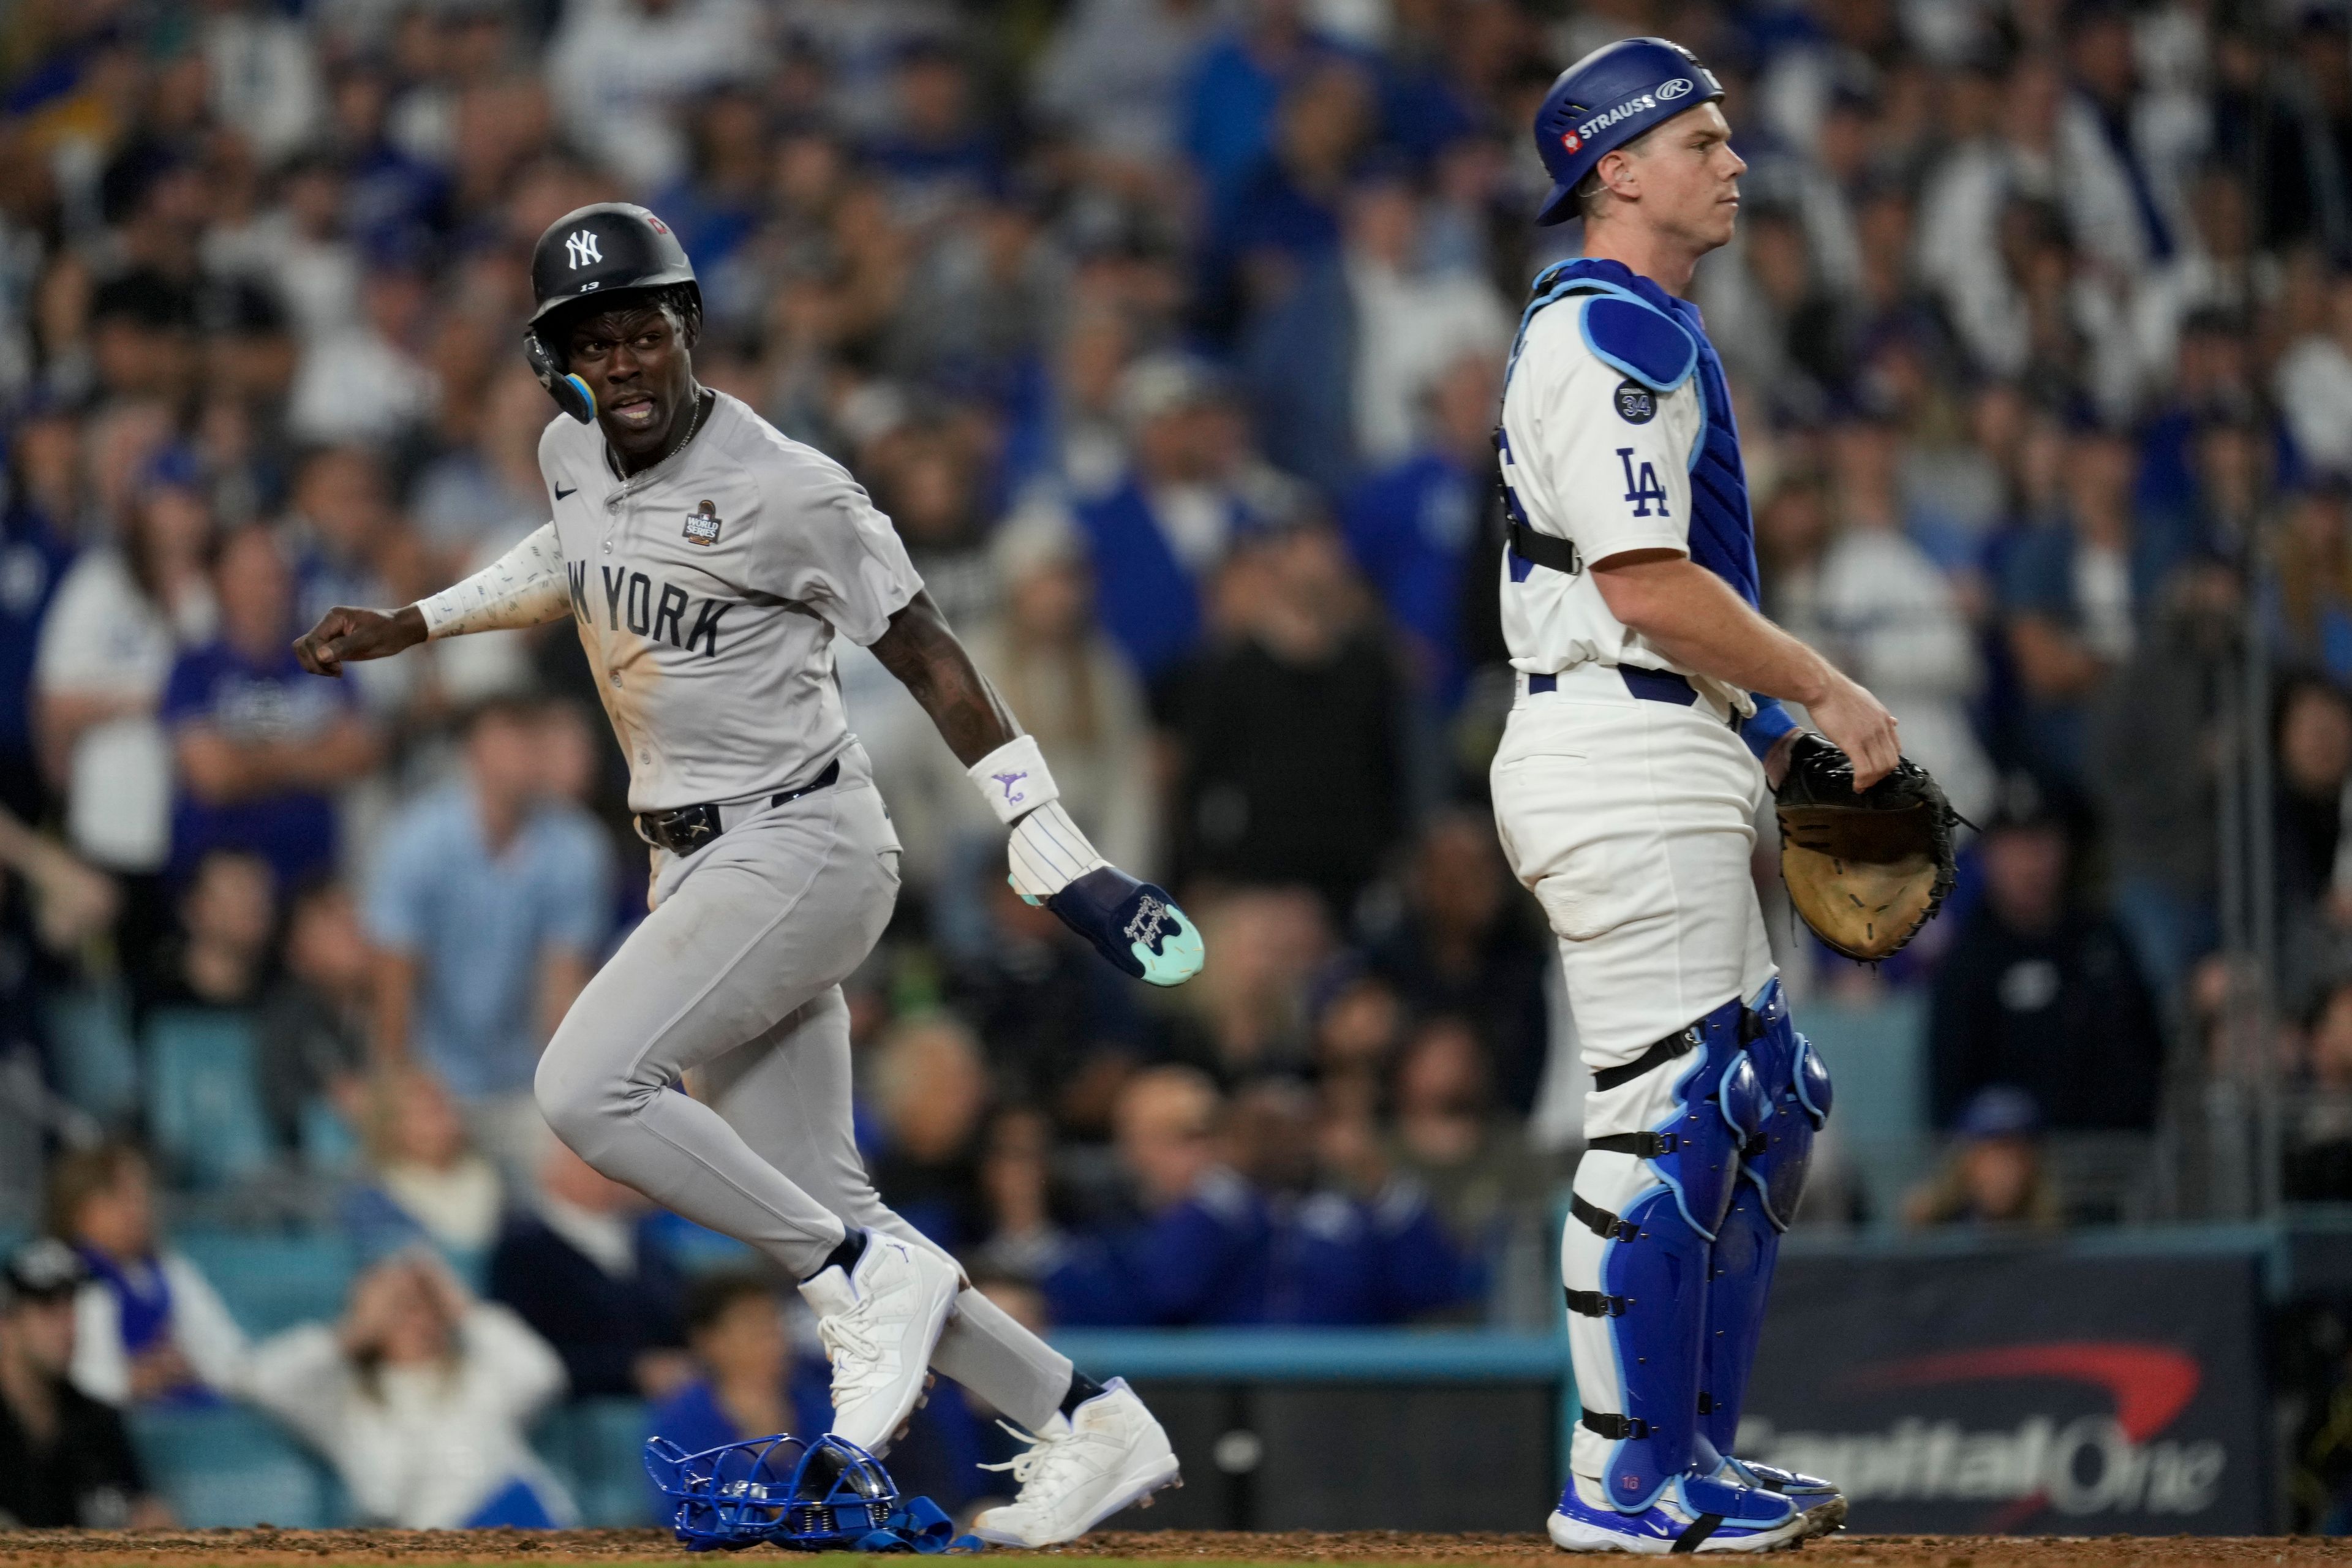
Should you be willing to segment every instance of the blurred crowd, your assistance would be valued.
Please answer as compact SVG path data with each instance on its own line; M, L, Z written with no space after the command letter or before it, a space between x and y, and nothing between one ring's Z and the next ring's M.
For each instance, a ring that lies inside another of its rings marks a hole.
M1526 283L1579 236L1527 223L1545 184L1524 128L1559 68L1618 37L1670 34L1721 75L1748 174L1740 233L1696 283L1738 405L1769 610L1879 693L1973 825L1960 893L1916 949L1872 973L1774 933L1804 995L1924 994L1926 1116L1958 1142L1913 1216L2041 1221L2063 1212L2034 1155L2047 1134L2151 1132L2221 1162L2252 1101L2273 1096L2288 1196L2352 1197L2352 19L2341 6L2216 0L22 0L0 17L0 1094L55 1152L130 1136L173 1193L262 1190L385 1260L445 1256L364 1289L344 1330L278 1364L473 1330L518 1223L605 1282L630 1276L617 1201L549 1166L527 1089L547 1032L643 906L645 865L586 668L563 627L442 642L332 682L301 675L287 645L329 605L400 605L473 570L545 519L534 446L553 410L516 353L531 241L565 210L609 197L648 203L693 256L708 309L697 374L849 465L898 526L930 589L1045 751L1073 813L1109 857L1180 891L1214 957L1191 987L1146 997L1003 889L1001 842L919 712L868 655L839 645L836 673L905 840L908 897L853 992L863 1140L886 1198L1052 1323L1370 1323L1496 1315L1517 1274L1537 1281L1580 1082L1541 919L1499 863L1483 779L1505 712L1489 430ZM543 1383L675 1392L567 1349ZM2224 953L2233 921L2271 935L2266 973ZM0 1173L29 1215L38 1160ZM353 1373L393 1387L394 1351ZM2248 1035L2257 992L2282 1024Z

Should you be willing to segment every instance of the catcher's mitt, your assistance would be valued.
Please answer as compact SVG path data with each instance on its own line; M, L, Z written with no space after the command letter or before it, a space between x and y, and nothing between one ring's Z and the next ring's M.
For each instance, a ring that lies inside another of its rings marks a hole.
M1840 749L1816 734L1801 734L1776 794L1783 879L1795 910L1823 942L1850 958L1874 963L1901 949L1937 911L1955 882L1954 826L1960 819L1927 771L1907 759L1865 792L1855 794L1851 762Z

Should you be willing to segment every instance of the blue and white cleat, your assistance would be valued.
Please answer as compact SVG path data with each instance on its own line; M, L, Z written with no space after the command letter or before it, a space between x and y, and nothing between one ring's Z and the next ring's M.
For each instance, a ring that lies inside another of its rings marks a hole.
M1041 900L1024 895L1032 904L1040 902L1087 940L1111 963L1134 977L1161 987L1179 985L1199 973L1204 963L1204 947L1198 930L1162 888L1135 879L1106 864L1073 880L1061 890Z
M1803 1515L1808 1524L1804 1537L1826 1535L1842 1529L1848 1511L1848 1500L1833 1484L1822 1479L1753 1461L1726 1456L1711 1479L1785 1497Z
M1610 1506L1598 1481L1580 1475L1571 1479L1548 1524L1548 1533L1558 1549L1571 1552L1620 1552L1648 1555L1769 1551L1801 1539L1808 1531L1805 1515L1787 1500L1769 1492L1687 1475L1675 1480L1643 1511L1624 1513Z

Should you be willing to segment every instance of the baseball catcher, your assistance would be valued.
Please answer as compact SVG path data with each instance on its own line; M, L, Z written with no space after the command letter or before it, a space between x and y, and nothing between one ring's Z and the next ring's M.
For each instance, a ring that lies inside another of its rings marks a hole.
M1537 221L1582 218L1584 254L1539 275L1511 353L1496 445L1509 539L1498 590L1518 691L1491 773L1498 833L1516 872L1542 904L1556 935L1582 1054L1594 1077L1560 1264L1581 1415L1549 1537L1564 1550L1649 1554L1765 1551L1838 1526L1847 1505L1832 1484L1734 1455L1778 1247L1803 1191L1812 1140L1832 1107L1829 1076L1788 1013L1748 867L1766 788L1780 789L1794 892L1809 920L1845 952L1890 952L1927 917L1948 878L1948 812L1925 774L1901 762L1894 719L1872 695L1763 616L1739 437L1721 365L1686 291L1699 257L1731 237L1742 172L1716 79L1688 50L1662 38L1633 38L1599 49L1559 78L1537 113L1536 144L1555 183ZM1801 701L1821 735L1801 734L1778 699Z

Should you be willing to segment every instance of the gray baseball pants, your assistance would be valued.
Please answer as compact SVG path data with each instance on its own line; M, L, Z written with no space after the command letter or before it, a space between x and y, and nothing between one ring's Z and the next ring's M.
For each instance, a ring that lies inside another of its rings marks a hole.
M799 1279L818 1270L851 1225L875 1228L939 1250L878 1199L853 1142L849 1014L840 986L879 940L898 895L899 848L862 748L852 743L835 785L755 816L685 858L664 856L656 875L654 910L582 992L542 1055L534 1089L550 1127L593 1167L697 1223L747 1242ZM1071 1363L975 1290L963 1289L931 1364L1034 1431L1053 1416L1070 1383ZM700 1100L673 1089L690 1071Z

